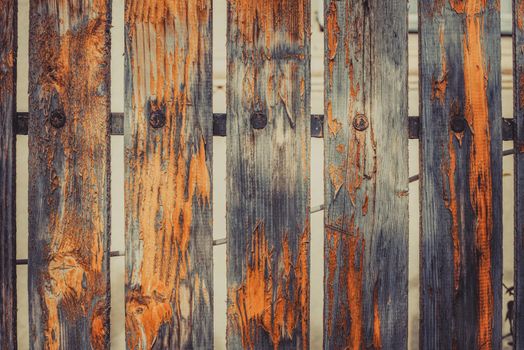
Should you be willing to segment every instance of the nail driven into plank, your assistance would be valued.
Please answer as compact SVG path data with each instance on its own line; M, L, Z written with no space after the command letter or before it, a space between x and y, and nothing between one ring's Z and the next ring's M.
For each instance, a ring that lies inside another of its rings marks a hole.
M111 0L85 1L79 7L66 1L35 0L30 2L29 108L30 114L28 131L29 157L29 259L28 274L30 349L104 349L109 347L110 282L109 278L110 206L110 97L110 32Z
M17 343L16 266L15 262L16 252L16 183L15 179L16 169L16 146L15 120L16 112L16 68L17 46L17 0L0 0L0 148L0 350L17 350Z

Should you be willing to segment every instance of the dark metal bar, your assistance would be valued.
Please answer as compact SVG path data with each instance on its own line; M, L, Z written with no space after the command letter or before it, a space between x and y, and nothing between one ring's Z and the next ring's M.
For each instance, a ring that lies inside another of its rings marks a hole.
M226 136L226 113L213 113L213 135L222 137ZM318 114L313 114L311 117L311 137L316 138L323 138L323 131L324 115ZM124 113L111 113L111 135L124 135ZM15 126L17 135L27 135L29 114L25 112L19 112L17 115L16 125ZM512 118L504 118L502 125L503 140L510 141L514 139L514 122ZM420 126L419 117L415 116L411 116L409 119L409 139L418 139Z

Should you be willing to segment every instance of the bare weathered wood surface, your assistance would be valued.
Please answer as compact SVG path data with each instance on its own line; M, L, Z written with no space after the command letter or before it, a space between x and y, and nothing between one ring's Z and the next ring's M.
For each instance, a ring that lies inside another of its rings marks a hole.
M514 214L515 221L514 244L514 311L514 335L513 340L515 349L519 349L524 348L524 258L523 254L524 250L524 0L513 0L513 43L514 65L513 69L514 79L514 110L515 132L514 147L516 151L514 157L515 187Z
M420 27L421 187L421 306L420 349L497 349L501 347L502 229L502 166L500 40L500 2L496 0L471 0L461 1L419 0Z
M324 144L325 202L324 349L407 349L408 190L407 35L407 5L405 0L380 1L330 0L325 3L325 97Z
M109 241L109 200L110 174L109 170L110 66L110 0L97 1L33 0L30 5L30 56L29 187L29 286L30 348L35 349L103 349L109 347Z
M15 208L15 154L16 136L14 127L16 118L16 64L17 42L17 0L0 0L0 147L0 350L13 350L17 348L16 329L16 231Z
M126 48L125 137L126 172L125 177L126 237L126 339L127 349L209 349L213 347L212 208L212 72L211 67L212 5L210 0L149 1L127 0L125 11Z
M307 349L309 345L309 251L310 226L309 221L310 179L310 0L270 0L264 1L228 0L227 87L227 234L227 267L228 289L227 320L227 345L229 349Z

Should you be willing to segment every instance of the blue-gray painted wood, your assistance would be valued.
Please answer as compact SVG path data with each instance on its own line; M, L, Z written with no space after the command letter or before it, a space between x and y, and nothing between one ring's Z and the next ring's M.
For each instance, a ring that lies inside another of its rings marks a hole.
M419 0L420 31L420 110L421 122L420 145L421 169L420 307L421 311L420 349L497 349L501 348L502 248L502 138L500 50L500 17L498 0L476 1L455 1Z
M325 78L324 165L325 190L324 344L325 349L407 349L408 311L408 100L407 2L403 0L388 1L372 0L363 2L352 0L338 1L333 0L325 2Z
M228 0L227 83L227 282L228 288L227 323L227 349L307 349L309 345L309 272L310 144L310 0L270 0L266 1Z

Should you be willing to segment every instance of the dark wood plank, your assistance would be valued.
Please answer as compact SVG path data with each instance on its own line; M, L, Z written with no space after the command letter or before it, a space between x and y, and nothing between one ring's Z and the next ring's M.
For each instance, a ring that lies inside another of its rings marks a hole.
M324 145L325 201L324 339L324 349L407 349L408 217L408 173L407 34L407 6L404 0L381 1L332 0L325 2L325 124Z
M513 340L515 349L524 348L524 257L522 253L524 250L524 0L513 0L513 44L514 66L513 72L514 76L514 109L515 135L514 146L515 150L514 163L515 180L514 184L515 192L514 208L515 218L514 247L514 316Z
M125 136L126 162L125 185L126 233L126 339L127 349L209 349L213 347L212 188L212 71L211 67L212 9L211 0L148 1L127 0L125 14L126 48Z
M502 139L500 49L500 17L498 0L473 0L461 1L419 0L420 31L421 199L421 283L420 288L421 308L420 349L501 349L502 244Z
M35 349L103 349L109 346L109 320L110 300L109 270L110 148L109 144L110 92L110 1L71 1L35 0L30 3L30 52L29 189L29 290L30 348Z
M16 118L16 65L17 43L17 0L0 0L0 51L0 348L4 350L12 350L17 349L16 329L16 249L15 186L15 154L16 136L14 127Z
M309 221L310 193L310 4L310 0L228 0L227 83L227 235L227 277L228 281L227 332L227 345L229 349L307 349L309 345L309 249L310 226Z

